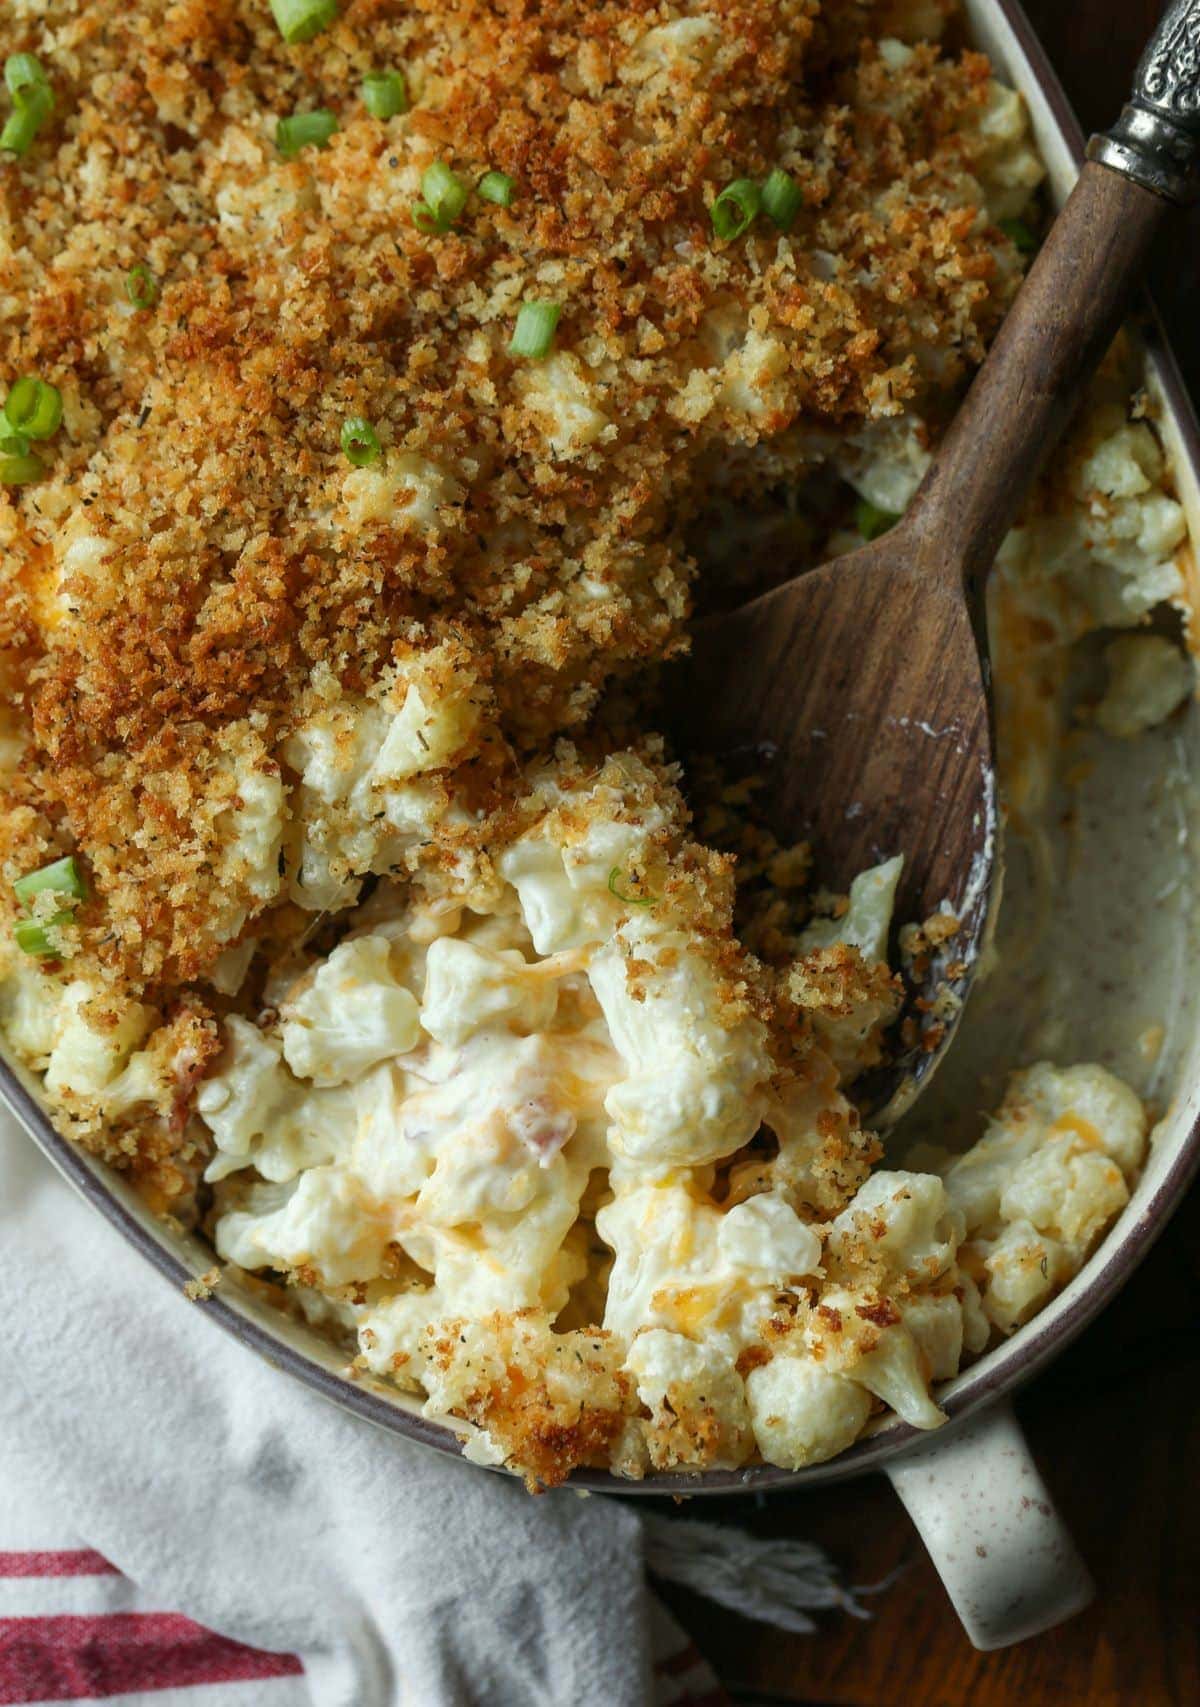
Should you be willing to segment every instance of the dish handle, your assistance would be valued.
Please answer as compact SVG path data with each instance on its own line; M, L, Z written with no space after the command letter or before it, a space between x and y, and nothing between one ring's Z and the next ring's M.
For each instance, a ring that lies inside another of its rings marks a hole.
M989 1651L1019 1642L1068 1619L1089 1603L1095 1593L1093 1581L1049 1496L1009 1403L1001 1401L908 1451L884 1468L919 1532L972 1644Z

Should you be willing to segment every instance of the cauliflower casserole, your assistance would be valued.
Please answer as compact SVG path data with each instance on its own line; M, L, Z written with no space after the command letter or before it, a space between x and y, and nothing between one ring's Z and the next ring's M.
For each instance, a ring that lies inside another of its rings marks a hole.
M230 1277L343 1340L351 1379L394 1382L458 1431L470 1454L546 1486L587 1464L636 1478L656 1469L818 1462L842 1450L885 1408L923 1429L942 1420L934 1388L1060 1290L1128 1199L1148 1138L1143 1102L1103 1066L1040 1062L1017 1074L973 1149L952 1156L933 1133L897 1168L857 1115L853 1087L903 1024L900 967L953 937L954 919L890 920L902 850L835 898L804 848L778 848L753 826L753 778L710 789L693 815L648 706L654 666L685 646L691 601L736 598L742 561L816 562L899 515L1019 282L1038 221L1039 166L1020 101L969 48L946 0L168 0L9 0L7 128L0 146L0 354L8 400L0 462L3 925L0 1024L62 1131L132 1177L154 1208L210 1238ZM1191 664L1161 612L1183 602L1184 523L1147 410L1117 358L1002 557L992 595L1006 802L1014 832L1037 839L1046 758L1064 731L1064 661L1086 636L1107 636L1108 675L1087 715L1118 741L1170 716L1191 690Z

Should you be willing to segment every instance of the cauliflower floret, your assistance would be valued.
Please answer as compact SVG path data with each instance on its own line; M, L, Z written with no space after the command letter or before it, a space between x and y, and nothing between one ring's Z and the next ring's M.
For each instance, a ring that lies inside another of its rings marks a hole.
M1018 1166L1003 1190L1000 1201L1000 1216L1007 1222L1026 1221L1083 1255L1106 1225L1128 1201L1128 1189L1119 1166L1100 1150L1082 1148L1079 1136L1072 1134L1048 1141Z
M935 1175L881 1170L869 1176L845 1210L834 1219L827 1238L827 1255L844 1273L881 1270L889 1278L903 1276L915 1285L928 1284L942 1276L952 1265L965 1231L964 1217L951 1203L944 1182Z
M897 887L903 867L903 855L899 855L861 873L852 881L846 911L841 916L817 920L806 927L799 939L802 952L842 943L858 949L868 963L886 962L888 937Z
M45 1084L50 1095L69 1104L71 1100L100 1098L126 1065L138 1044L145 1038L158 1017L154 1009L144 1004L112 996L83 978L66 986L56 1020L54 1044L46 1067Z
M721 41L720 29L714 17L689 16L674 19L648 30L635 45L622 68L622 80L632 83L640 83L664 72L671 73L705 68L714 57Z
M28 957L14 952L0 982L0 1025L9 1044L26 1063L38 1070L43 1070L56 1041L66 986L60 978L45 973Z
M286 1270L314 1270L323 1284L333 1286L368 1280L381 1274L387 1247L394 1237L393 1216L388 1207L373 1200L354 1176L339 1167L309 1167L291 1189L252 1187L245 1204L218 1216L215 1237L218 1254L248 1270L269 1267Z
M244 722L227 727L223 735L224 750L212 779L212 799L221 803L212 820L212 832L215 843L214 872L216 891L223 898L213 932L217 941L224 943L239 935L247 920L278 895L281 886L280 861L286 806L286 791L276 761L267 755L260 736Z
M385 1058L404 1055L416 1046L419 1036L419 1008L415 996L394 977L389 963L390 941L384 936L364 936L341 943L313 973L306 976L301 993L288 999L281 1009L282 1053L293 1073L323 1086L350 1082Z
M402 532L427 534L439 526L441 510L461 501L463 486L438 463L412 452L390 452L382 467L351 468L342 481L342 497L348 524L353 531L385 525Z
M639 1401L651 1412L646 1432L651 1463L662 1470L680 1463L709 1467L740 1464L747 1455L752 1430L743 1382L730 1361L709 1347L663 1329L651 1329L635 1337L624 1366L635 1379Z
M1045 169L1033 145L1023 98L1019 93L993 79L988 79L985 105L973 119L975 135L983 150L974 163L974 170L985 193L988 214L994 221L1018 217L1028 208L1033 193L1045 175Z
M527 364L518 376L517 387L523 403L545 435L552 455L559 459L571 458L598 441L616 437L616 431L597 402L597 389L578 357L567 352L556 352L543 361Z
M1144 1155L1147 1122L1144 1109L1134 1093L1105 1069L1088 1064L1062 1070L1043 1063L1013 1076L1003 1102L978 1145L943 1168L947 1192L965 1218L971 1241L963 1245L959 1260L980 1286L983 1312L1003 1332L1012 1332L1077 1272L1101 1233L1128 1200L1129 1186Z
M1035 602L1040 620L1052 622L1062 639L1068 640L1100 627L1136 627L1157 606L1183 597L1183 576L1174 555L1186 537L1186 519L1181 505L1163 490L1164 459L1154 435L1144 422L1129 423L1120 408L1104 406L1092 411L1086 441L1074 460L1069 479L1072 507L1041 516L1008 535L999 560L1006 578L1022 584L1027 601L1043 582L1059 582L1071 594L1068 601L1044 595Z
M1195 689L1195 670L1192 661L1165 637L1154 635L1123 635L1108 643L1104 652L1109 677L1105 694L1096 712L1096 723L1107 735L1129 739L1166 720Z
M597 951L589 966L589 979L628 1074L609 1091L605 1104L613 1123L608 1142L617 1156L647 1166L699 1165L726 1156L751 1139L762 1121L772 1070L764 1026L747 1016L732 1024L722 1023L719 996L713 972L688 933L671 931L650 918L629 919L617 941Z
M537 953L544 954L606 942L630 909L611 886L614 874L639 869L654 839L669 823L668 813L660 803L648 804L634 820L627 811L624 791L606 780L589 789L571 793L551 791L551 808L533 828L500 854L496 863L501 877L516 890L524 920ZM634 760L628 765L635 782L645 782L650 774Z
M777 1355L767 1364L751 1371L746 1381L746 1395L757 1444L766 1460L789 1470L829 1460L854 1442L871 1412L871 1395L861 1386L806 1356Z
M1061 1136L1073 1136L1082 1148L1095 1148L1115 1161L1126 1179L1131 1180L1143 1157L1147 1123L1144 1109L1134 1093L1105 1069L1089 1064L1060 1070L1045 1062L1012 1076L1004 1100L983 1137L973 1148L944 1167L944 1177L950 1201L964 1214L968 1233L992 1235L1000 1229L1002 1194L1022 1163L1046 1142Z
M821 1240L814 1228L802 1222L782 1196L772 1193L761 1193L727 1210L720 1222L717 1233L717 1249L732 1267L751 1278L782 1287L788 1280L814 1272L821 1258Z
M482 725L482 688L470 658L448 642L422 651L414 650L383 675L367 697L349 703L342 699L310 716L283 745L285 759L301 777L293 814L300 848L292 855L291 898L302 907L317 911L348 905L356 896L359 877L370 871L381 873L399 864L408 850L430 841L441 824L464 816L437 779L427 775L456 765L475 748Z
M820 1237L800 1220L781 1198L755 1198L725 1213L680 1183L639 1186L614 1198L596 1216L596 1230L616 1255L608 1284L604 1325L628 1342L644 1327L662 1327L717 1347L732 1361L748 1345L758 1343L760 1324L772 1311L778 1290L816 1271L820 1256Z
M906 1325L901 1310L887 1298L834 1285L826 1289L810 1313L802 1334L806 1350L829 1372L844 1375L881 1399L887 1406L916 1428L935 1428L946 1419L929 1394L930 1360ZM914 1324L919 1328L929 1326L917 1317Z
M964 1344L964 1305L953 1292L915 1295L899 1307L903 1325L914 1341L927 1379L934 1382L949 1379L958 1372Z
M1028 1222L1018 1221L1007 1224L995 1240L981 1240L965 1248L963 1260L979 1262L982 1304L988 1320L1005 1335L1011 1333L1044 1306L1073 1275L1077 1267L1069 1254L1055 1239L1040 1233Z
M455 1047L479 1030L499 1026L525 1035L547 1029L553 1020L558 1000L557 982L540 965L528 963L519 949L491 949L447 935L433 942L428 950L421 1023L427 1033L439 1041Z
M236 1014L225 1021L226 1052L217 1071L199 1086L195 1108L212 1132L218 1151L205 1172L211 1182L251 1165L268 1181L288 1181L302 1170L330 1160L352 1133L352 1110L348 1096L337 1091L311 1091L297 1083L283 1064L281 1043Z
M838 473L869 503L885 513L899 515L907 509L927 471L931 460L928 428L918 416L905 415L870 422L848 436L832 458Z
M901 984L882 961L869 964L857 948L838 943L829 948L810 949L789 971L787 989L792 1002L809 1016L816 1041L835 1066L839 1081L849 1083L882 1058L884 1032L900 1012Z

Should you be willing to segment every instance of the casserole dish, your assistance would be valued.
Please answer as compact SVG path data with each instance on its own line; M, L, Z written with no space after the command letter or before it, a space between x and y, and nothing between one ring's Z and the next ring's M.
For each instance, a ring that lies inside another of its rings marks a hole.
M982 1076L1040 1051L1073 1054L1077 1040L1136 1075L1145 1094L1189 1081L1191 1046L1183 988L1190 889L1178 828L1188 800L1177 779L1187 774L1186 738L1173 723L1130 761L1120 745L1094 755L1088 780L1079 787L1075 828L1057 857L1074 860L1055 892L1054 915L1024 943L1022 878L1016 873L998 974L969 1015L968 1029L938 1095L943 1111L978 1103ZM656 1476L634 1486L596 1473L578 1476L579 1485L619 1492L718 1493L836 1478L876 1466L888 1468L929 1540L976 1640L992 1645L1054 1621L1086 1596L1086 1583L1043 1498L1032 1495L1031 1472L1008 1422L981 1409L1032 1372L1103 1304L1175 1201L1195 1155L1193 1098L1185 1094L1169 1111L1153 1158L1133 1202L1100 1252L1048 1312L949 1386L945 1396L951 1423L931 1442L898 1425L882 1428L836 1461L798 1474L765 1467L726 1473ZM415 1413L415 1402L365 1381L346 1382L339 1353L245 1298L223 1297L206 1305L248 1344L364 1417L443 1449L457 1449L452 1431ZM11 1100L55 1160L176 1284L207 1268L211 1255L160 1226L115 1182L53 1135L27 1085L11 1080ZM1029 101L1039 142L1060 196L1073 171L1070 138L1052 84L1022 41L1020 19L1001 8L969 7L976 36ZM1194 450L1166 361L1150 353L1147 377L1183 497L1194 504ZM1157 1002L1173 1015L1152 1071L1127 1060L1134 1048L1130 1020L1150 990ZM1091 1017L1083 996L1103 967L1110 969L1123 999L1120 1020ZM975 1549L961 1547L973 1489L983 1483L991 1509L987 1547L975 1529ZM1123 827L1131 821L1150 830L1131 851ZM966 1577L957 1558L978 1559ZM986 1072L974 1064L986 1041Z

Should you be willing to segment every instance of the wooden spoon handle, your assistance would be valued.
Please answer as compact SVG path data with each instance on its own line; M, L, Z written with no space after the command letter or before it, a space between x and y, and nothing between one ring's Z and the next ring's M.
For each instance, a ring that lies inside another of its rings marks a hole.
M1044 459L1067 425L1080 395L1117 331L1139 278L1149 244L1169 204L1162 197L1104 166L1088 163L1052 229L948 432L914 501L912 520L929 546L931 559L978 587L1017 516Z
M930 564L966 576L969 588L979 590L1004 534L1014 522L1042 461L1066 426L1082 390L1119 326L1157 226L1170 202L1190 202L1200 190L1200 0L1170 0L1137 68L1131 99L1110 133L1092 139L1080 179L1045 243L914 502L913 525L920 530Z

